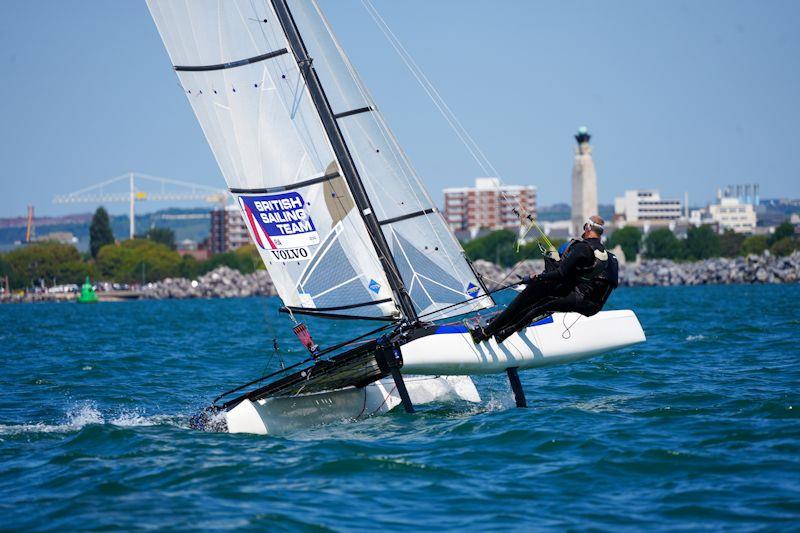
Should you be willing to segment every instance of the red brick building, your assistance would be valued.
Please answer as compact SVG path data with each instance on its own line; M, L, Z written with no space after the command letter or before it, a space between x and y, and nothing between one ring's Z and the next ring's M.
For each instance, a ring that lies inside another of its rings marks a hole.
M520 206L523 213L529 213L536 217L537 213L537 191L535 186L503 185L498 178L477 178L474 187L444 188L444 215L451 229L460 237L474 237L480 229L498 230L507 229L519 231L521 224L517 215L513 212L514 208Z

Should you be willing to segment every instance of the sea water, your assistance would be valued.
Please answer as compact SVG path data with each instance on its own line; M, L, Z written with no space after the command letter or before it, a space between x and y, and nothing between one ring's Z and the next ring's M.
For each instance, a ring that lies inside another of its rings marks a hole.
M305 356L275 298L0 306L0 529L168 528L258 528L405 529L652 528L703 527L796 529L800 523L800 352L798 346L800 285L784 286L727 286L618 289L608 307L635 309L646 332L648 343L576 364L521 373L530 408L516 410L505 376L475 377L483 403L421 406L415 416L397 411L357 422L346 421L278 436L233 435L190 430L189 418L219 392ZM311 335L324 347L375 325L310 320Z

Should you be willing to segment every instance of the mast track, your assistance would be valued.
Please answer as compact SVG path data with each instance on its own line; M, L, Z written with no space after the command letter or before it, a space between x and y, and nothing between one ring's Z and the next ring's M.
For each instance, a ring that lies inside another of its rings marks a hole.
M396 296L398 305L405 320L413 323L417 323L417 312L400 276L398 267L375 214L354 160L345 141L318 75L313 66L306 47L286 0L271 0L271 4L285 35L305 82L306 87L317 112L357 207L361 213L366 228L392 291Z

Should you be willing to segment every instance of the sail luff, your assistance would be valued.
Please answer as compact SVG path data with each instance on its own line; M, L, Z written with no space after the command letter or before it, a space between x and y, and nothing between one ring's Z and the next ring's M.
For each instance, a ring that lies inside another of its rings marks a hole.
M336 121L337 119L330 105L297 26L292 16L286 0L269 0L282 27L306 83L306 87L313 101L348 185L365 224L401 312L405 319L412 322L417 321L417 313L406 290L388 243L382 231L376 214L371 203L347 145Z

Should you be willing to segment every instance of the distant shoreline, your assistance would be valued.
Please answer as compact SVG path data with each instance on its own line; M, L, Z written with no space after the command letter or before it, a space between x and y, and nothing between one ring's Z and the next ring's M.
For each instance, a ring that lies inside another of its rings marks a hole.
M733 258L716 258L693 262L679 263L668 260L646 260L639 263L620 265L620 286L630 287L653 286L672 286L797 283L800 279L800 251L789 256L778 257L767 254ZM142 299L166 299L223 298L277 295L267 272L262 270L247 274L222 266L194 280L182 278L170 278L150 284L140 290L118 291L97 291L100 301L126 301ZM507 270L483 259L473 263L477 271L484 277L487 287L491 290L502 284L512 283L522 276L541 272L544 263L540 260L526 260ZM10 294L0 294L0 303L72 302L76 300L77 295L73 293L34 293L20 294L14 291Z
M641 286L682 286L705 285L750 284L771 284L794 283L800 281L800 252L795 252L789 256L779 257L766 252L761 255L751 255L746 257L724 258L715 258L689 262L675 262L671 260L648 260L620 265L620 286L636 287ZM483 275L491 291L502 279L504 284L516 281L517 277L541 272L543 268L543 261L539 260L524 261L509 269L504 269L490 262L481 260L474 263L476 270Z

